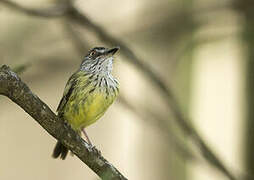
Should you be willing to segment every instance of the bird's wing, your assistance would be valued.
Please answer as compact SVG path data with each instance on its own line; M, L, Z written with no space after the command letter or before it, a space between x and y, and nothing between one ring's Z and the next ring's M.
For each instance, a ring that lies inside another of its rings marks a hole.
M63 96L57 108L57 112L61 113L61 112L64 108L64 107L68 101L75 86L76 82L76 73L74 73L69 79L65 87L64 91Z

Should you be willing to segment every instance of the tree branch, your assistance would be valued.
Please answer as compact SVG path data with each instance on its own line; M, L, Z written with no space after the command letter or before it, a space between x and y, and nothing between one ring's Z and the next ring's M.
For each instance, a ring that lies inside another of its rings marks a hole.
M0 95L6 96L18 105L32 117L51 135L62 143L76 155L82 161L94 171L97 175L103 179L111 180L126 180L126 178L111 164L102 156L96 148L92 147L83 140L70 126L65 123L54 114L47 105L38 98L29 88L25 83L21 81L17 74L10 70L11 69L4 64L0 69Z
M51 7L43 9L37 9L24 7L12 1L4 0L0 0L0 3L4 4L8 7L12 9L28 15L40 17L49 18L56 17L60 17L64 15L68 11L68 7L70 7L66 5L68 4L58 4L57 6L53 7Z

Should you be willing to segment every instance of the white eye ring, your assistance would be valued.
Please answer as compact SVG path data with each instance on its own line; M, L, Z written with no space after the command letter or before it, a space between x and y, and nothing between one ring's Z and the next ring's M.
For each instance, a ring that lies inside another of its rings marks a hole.
M93 50L90 54L90 56L92 56L97 52L94 51Z

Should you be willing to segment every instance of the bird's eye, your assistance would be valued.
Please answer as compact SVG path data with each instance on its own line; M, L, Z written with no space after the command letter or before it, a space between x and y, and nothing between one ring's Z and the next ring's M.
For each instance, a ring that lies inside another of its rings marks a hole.
M97 52L93 51L90 53L90 56L96 55L94 54Z

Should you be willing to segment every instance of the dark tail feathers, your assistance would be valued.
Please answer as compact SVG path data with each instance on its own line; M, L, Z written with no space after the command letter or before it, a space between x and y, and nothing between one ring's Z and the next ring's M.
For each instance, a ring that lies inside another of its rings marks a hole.
M54 158L58 158L60 155L60 157L63 161L66 157L68 153L68 149L58 141L54 149L52 156Z

